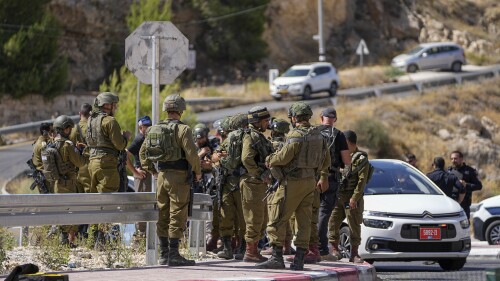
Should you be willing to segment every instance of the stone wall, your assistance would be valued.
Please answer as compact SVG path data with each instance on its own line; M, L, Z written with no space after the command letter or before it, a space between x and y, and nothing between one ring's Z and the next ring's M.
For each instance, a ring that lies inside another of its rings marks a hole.
M81 104L86 102L91 104L98 93L96 92L81 92L77 93L65 93L50 101L43 100L42 96L36 95L30 95L18 100L5 95L0 100L0 127L26 123L54 118L60 115L77 115Z

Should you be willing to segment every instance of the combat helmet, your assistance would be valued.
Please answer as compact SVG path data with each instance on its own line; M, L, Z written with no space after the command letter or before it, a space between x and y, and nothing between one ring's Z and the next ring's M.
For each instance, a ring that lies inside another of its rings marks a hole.
M251 108L248 112L248 123L253 124L251 123L256 123L262 120L270 118L270 114L267 109L266 107L258 106Z
M295 103L291 105L288 111L288 117L303 116L312 116L313 114L311 107L307 104L303 102L295 102Z
M208 137L209 132L210 130L205 124L199 123L193 129L193 138L196 139L202 138L204 137Z
M229 125L229 129L232 131L242 128L244 128L248 126L248 117L246 114L242 113L238 113L230 118L228 123Z
M57 131L61 131L69 127L74 127L75 123L74 122L71 118L66 115L59 115L55 120L53 124L53 128L57 130Z
M96 98L94 102L94 105L98 107L102 107L105 104L119 103L119 98L115 93L109 92L101 92Z
M270 125L270 129L274 132L285 135L286 134L290 131L290 123L283 119L281 119L275 118L277 119L273 119L272 123Z
M185 99L178 94L171 94L166 97L163 103L163 111L176 111L178 112L186 110L186 103Z

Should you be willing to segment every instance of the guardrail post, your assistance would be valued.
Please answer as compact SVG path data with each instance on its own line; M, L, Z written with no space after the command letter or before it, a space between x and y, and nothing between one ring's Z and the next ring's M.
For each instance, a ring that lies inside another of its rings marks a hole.
M376 97L380 97L382 94L380 89L375 89L374 92Z
M158 258L157 245L156 224L155 226L153 222L148 222L146 226L146 264L149 265L156 265Z
M423 84L422 82L418 82L416 83L415 84L415 85L417 89L417 90L421 95L423 92Z
M462 84L462 77L458 75L456 75L455 78L457 84L460 85Z

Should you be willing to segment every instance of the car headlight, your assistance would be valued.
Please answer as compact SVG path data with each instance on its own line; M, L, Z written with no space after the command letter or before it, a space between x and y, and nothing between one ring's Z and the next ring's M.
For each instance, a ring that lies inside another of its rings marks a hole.
M460 221L461 228L462 227L464 229L465 229L469 228L470 224L468 219L467 218Z
M460 213L460 217L466 217L466 214L464 210L461 210Z
M366 216L371 216L384 217L388 217L387 213L374 211L364 211L363 215Z
M375 228L387 229L392 226L393 223L390 221L383 220L369 219L363 219L363 222L365 226Z

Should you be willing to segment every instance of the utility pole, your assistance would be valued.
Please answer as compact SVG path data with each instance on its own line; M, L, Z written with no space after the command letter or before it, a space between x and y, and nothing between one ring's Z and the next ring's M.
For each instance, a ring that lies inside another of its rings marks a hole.
M318 34L319 54L319 60L320 62L325 61L324 41L323 34L323 0L318 0Z

